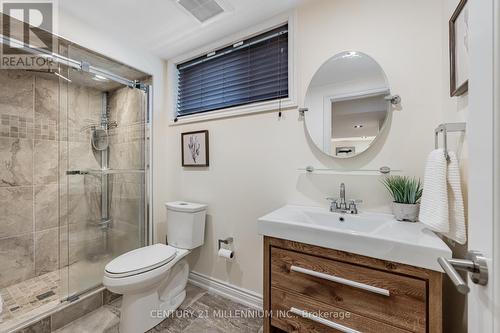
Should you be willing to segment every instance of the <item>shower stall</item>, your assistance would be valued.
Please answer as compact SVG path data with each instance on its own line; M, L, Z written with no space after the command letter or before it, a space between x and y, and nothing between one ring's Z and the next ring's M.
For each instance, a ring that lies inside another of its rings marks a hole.
M0 68L0 296L3 304L0 316L0 331L8 330L35 316L52 311L101 286L104 267L110 260L123 253L150 243L152 239L151 214L150 140L152 96L151 77L147 74L57 37L57 50L48 51L25 45L13 36L1 35L0 44L20 43L26 53L49 59L51 64L45 68Z

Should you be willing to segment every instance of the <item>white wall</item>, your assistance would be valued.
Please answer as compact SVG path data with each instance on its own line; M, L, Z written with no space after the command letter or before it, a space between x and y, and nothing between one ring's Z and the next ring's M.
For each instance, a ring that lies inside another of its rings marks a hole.
M299 86L298 93L301 105L309 81L321 64L331 56L345 50L359 50L373 57L386 72L392 92L402 97L402 110L394 112L391 126L387 134L367 152L351 160L333 160L325 156L311 144L296 110L286 111L282 120L273 112L169 127L167 123L162 124L166 137L161 143L161 172L166 173L165 186L171 187L170 195L164 196L167 192L156 193L158 200L189 200L208 203L209 207L205 245L191 255L192 270L262 293L262 237L257 234L256 221L258 217L287 203L326 206L325 196L338 194L339 182L346 182L347 197L363 199L365 203L362 208L367 210L388 211L390 201L378 177L366 176L304 175L295 170L306 165L353 168L377 168L386 164L394 169L403 169L406 174L422 177L426 156L433 147L433 130L441 120L442 99L444 95L442 49L442 7L440 1L430 0L413 1L409 0L316 0L298 9L297 35ZM180 132L207 128L210 132L210 167L205 169L185 169L181 167L180 148ZM216 257L217 238L235 237L236 261L229 265ZM164 207L157 206L158 239L164 239Z

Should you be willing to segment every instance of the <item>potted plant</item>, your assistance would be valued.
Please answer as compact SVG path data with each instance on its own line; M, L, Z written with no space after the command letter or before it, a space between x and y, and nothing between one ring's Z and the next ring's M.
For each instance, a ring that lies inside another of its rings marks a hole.
M392 176L385 178L382 182L390 193L393 199L393 214L398 221L404 221L415 222L418 220L419 206L419 201L422 195L422 188L420 179L417 179L404 176Z

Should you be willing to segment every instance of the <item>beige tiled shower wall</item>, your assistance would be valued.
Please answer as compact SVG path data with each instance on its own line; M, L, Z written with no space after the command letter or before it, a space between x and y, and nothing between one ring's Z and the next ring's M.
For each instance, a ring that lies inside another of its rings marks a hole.
M113 169L128 170L144 170L144 140L145 134L144 130L145 118L145 93L137 89L122 88L109 93L109 103L110 121L116 121L118 126L110 131L109 167ZM110 183L112 184L111 206L110 213L113 220L112 239L113 253L119 254L141 246L143 219L144 211L140 208L144 207L144 173L131 173L112 174Z
M94 242L102 234L92 233L88 222L98 217L100 213L100 180L92 176L66 176L66 169L99 168L99 163L92 151L89 139L90 134L89 125L99 123L102 94L97 90L60 82L54 75L16 70L0 70L0 264L0 288L55 270L85 255L88 242ZM68 235L71 243L68 252Z

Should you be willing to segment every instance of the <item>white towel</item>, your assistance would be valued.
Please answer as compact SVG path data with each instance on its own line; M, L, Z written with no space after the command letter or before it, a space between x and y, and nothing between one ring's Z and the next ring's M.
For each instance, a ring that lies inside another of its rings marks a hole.
M426 225L432 230L437 232L446 233L450 232L449 219L449 211L447 189L447 163L443 149L438 149L431 152L428 157L425 171L423 193L421 200L421 204L419 216L419 220Z
M464 211L463 197L461 187L461 183L458 160L454 152L449 152L449 159L447 171L448 202L449 212L449 232L443 234L447 237L461 244L465 244L467 239L466 236L466 229Z

